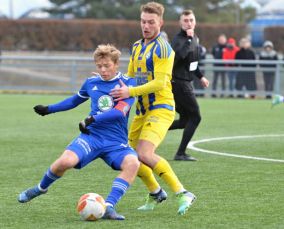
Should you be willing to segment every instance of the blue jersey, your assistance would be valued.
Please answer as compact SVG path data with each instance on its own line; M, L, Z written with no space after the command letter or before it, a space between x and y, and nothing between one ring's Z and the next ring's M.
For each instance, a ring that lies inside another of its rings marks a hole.
M87 127L89 130L91 135L101 143L101 147L106 147L112 149L128 144L128 118L131 105L133 104L135 99L131 97L118 102L115 102L109 94L112 89L120 87L119 79L121 80L129 87L134 86L135 82L134 79L125 76L119 72L112 80L106 81L102 79L100 75L96 75L88 78L87 79L82 86L77 95L75 95L59 103L48 106L48 111L52 113L71 109L91 98L91 109L90 114L96 119L93 123Z
M124 107L125 111L122 110L121 112L125 112L125 115L120 117L114 121L115 120L104 120L99 122L95 121L100 118L99 117L100 114L110 111L118 105L109 94L112 89L120 87L119 79L121 80L128 86L134 86L134 80L125 76L119 72L112 80L108 81L103 80L99 75L94 76L87 79L79 91L78 95L83 98L91 98L91 108L90 115L94 116L95 120L88 128L91 134L105 143L105 145L115 145L123 143L123 144L127 144L128 140L128 132L127 127L129 112L131 106L134 102L134 98L130 98L123 100L128 106Z

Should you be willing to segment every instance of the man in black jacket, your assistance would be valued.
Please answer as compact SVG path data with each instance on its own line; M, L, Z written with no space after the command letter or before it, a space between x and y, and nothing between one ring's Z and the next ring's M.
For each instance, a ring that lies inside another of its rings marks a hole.
M178 149L174 158L174 160L190 161L196 161L196 159L185 153L187 146L200 122L201 118L199 107L193 89L191 82L195 76L199 77L202 87L208 87L210 82L206 79L198 68L199 52L197 37L194 32L196 22L194 13L190 10L184 10L181 15L180 18L181 31L173 38L172 47L175 52L175 57L173 69L173 75L172 84L174 97L176 105L176 111L180 114L179 120L175 120L172 124L169 130L178 129L184 129L182 139Z
M220 34L218 38L218 43L212 47L212 54L214 58L214 59L221 60L223 59L223 49L226 47L227 43L227 39L225 34ZM222 88L222 92L221 97L225 96L224 95L223 93L225 92L226 88L226 72L224 71L216 70L218 71L214 71L212 86L212 89L214 93L213 92L212 97L216 97L216 91L218 83L218 79L220 75L220 79ZM217 63L213 65L219 67L221 66L225 66L221 63Z

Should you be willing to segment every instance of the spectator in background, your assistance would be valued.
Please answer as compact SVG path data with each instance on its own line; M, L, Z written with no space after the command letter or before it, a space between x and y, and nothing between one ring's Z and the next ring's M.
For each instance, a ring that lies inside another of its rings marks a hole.
M200 61L206 59L206 54L207 52L206 47L204 47L201 43L200 45L199 38L197 38L198 43L199 59ZM196 76L195 78L194 76L193 82L194 88L198 90L204 90L204 88L201 83L199 78ZM196 96L199 97L204 97L204 93L196 93ZM203 66L205 65L201 62L199 62L198 66ZM205 74L204 70L200 70L203 75Z
M245 86L246 90L253 91L257 90L256 82L255 71L247 70L249 71L240 71L237 73L236 82L236 90L241 91ZM246 38L242 38L240 41L240 49L236 54L235 60L255 60L255 54L253 50L251 48L251 44L250 40ZM240 66L244 68L242 69L249 67L254 67L257 65L253 64L248 64L244 63L239 65ZM253 98L256 96L254 94L250 94L250 97ZM243 95L239 94L238 97L243 97Z
M277 60L278 58L277 53L273 48L273 43L270 41L265 41L263 45L263 49L260 53L259 59L262 60ZM270 99L272 97L271 94L273 90L274 86L275 76L275 71L271 70L273 71L264 71L263 73L264 85L266 93L266 98ZM274 64L261 64L260 66L264 68L273 68L277 66Z
M236 42L234 38L229 38L226 47L224 48L223 55L223 59L226 60L234 60L237 52L239 51L239 47L237 47ZM228 70L227 72L228 76L229 83L230 97L233 97L233 92L235 89L235 80L237 71ZM229 67L233 67L236 65L234 64L229 64L229 63L224 66Z
M227 40L227 39L226 35L222 34L218 36L218 43L212 47L212 54L214 58L214 59L219 60L223 59L223 51L226 46ZM223 97L223 93L226 89L226 76L225 71L215 70L217 71L214 71L212 87L213 92L212 97L216 97L215 91L216 91L218 83L218 79L220 75L222 91L221 97ZM225 66L224 65L220 63L217 63L213 65L217 67Z

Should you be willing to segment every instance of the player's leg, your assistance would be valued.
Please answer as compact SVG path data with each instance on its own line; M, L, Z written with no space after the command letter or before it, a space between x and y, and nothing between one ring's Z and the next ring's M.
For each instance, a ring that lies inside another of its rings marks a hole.
M138 210L153 210L156 204L160 203L167 199L167 194L160 186L156 187L156 182L157 182L153 174L152 169L157 163L157 162L161 160L161 157L154 153L155 149L156 148L154 144L148 141L144 140L139 140L136 150L139 156L139 160L142 162L138 174L139 177L143 178L142 180L146 185L148 187L149 193L146 198L146 204L138 208ZM152 174L147 175L147 174L149 170ZM153 177L154 179L151 178Z
M148 210L153 209L155 204L160 203L166 200L167 196L166 192L161 188L154 175L152 169L148 166L141 162L141 164L139 168L137 176L139 177L146 186L148 188L149 194L147 197L148 203L152 203L147 206L148 208L146 209L139 209L142 210ZM129 134L129 143L132 148L136 149L139 141L139 139L144 122L145 117L143 116L135 116L131 124Z
M24 203L29 201L38 196L47 192L49 186L54 182L63 176L64 172L69 169L72 168L78 163L79 159L77 155L73 152L69 150L65 150L61 156L53 163L44 175L39 184L34 187L33 187L22 192L18 197L18 201L22 203Z
M145 120L144 127L140 135L140 139L137 146L137 152L139 156L139 159L152 168L154 173L161 177L165 182L171 189L172 191L176 193L179 199L179 207L178 214L184 214L185 212L193 202L195 198L190 198L189 195L194 197L194 195L185 190L183 186L167 161L163 158L157 155L155 152L156 147L161 143L165 136L169 127L171 124L174 117L174 111L170 111L165 109L159 109L151 111L148 115L149 119ZM149 204L148 200L145 205L145 207Z
M94 150L94 146L91 144L95 144L95 140L91 135L81 134L71 142L61 156L53 163L45 174L42 179L38 185L23 192L19 195L18 200L19 202L24 203L29 201L39 195L46 193L49 186L63 175L65 171L69 169L74 167L79 169L85 166L93 160L97 158L97 154L98 154L97 150Z
M111 164L113 168L117 170L121 170L120 174L114 179L111 190L109 194L106 199L106 203L107 207L106 212L103 217L105 219L119 220L123 220L126 218L115 211L115 207L118 202L125 194L130 185L133 183L138 171L140 164L138 160L137 155L132 149L128 148L128 152L126 151L115 152L114 155L115 158ZM110 159L103 158L109 164ZM116 155L119 154L119 156Z

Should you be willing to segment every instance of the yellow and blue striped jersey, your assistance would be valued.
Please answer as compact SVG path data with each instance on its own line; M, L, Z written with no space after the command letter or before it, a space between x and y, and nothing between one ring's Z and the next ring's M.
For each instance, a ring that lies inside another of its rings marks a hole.
M136 107L137 109L136 114L145 114L146 110L151 110L159 108L165 108L170 110L174 110L174 102L171 85L172 71L175 53L168 42L159 35L156 38L146 45L145 46L143 40L136 41L132 48L127 75L131 77L135 77L137 85L136 87L129 88L130 96L138 96L138 99Z

